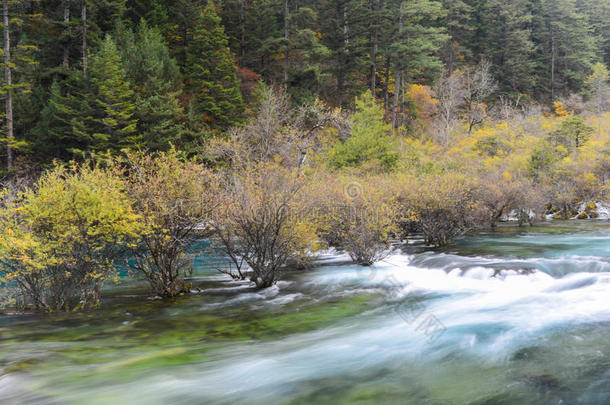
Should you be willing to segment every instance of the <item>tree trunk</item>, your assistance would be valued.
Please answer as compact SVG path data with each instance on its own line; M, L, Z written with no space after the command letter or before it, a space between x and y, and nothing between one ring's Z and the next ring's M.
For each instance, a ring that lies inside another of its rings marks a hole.
M247 0L241 0L240 5L240 53L239 51L240 59L240 65L244 64L245 54L245 48L246 26L245 28L246 20L246 16L245 18L246 13L245 8L246 8L245 1Z
M597 90L597 109L598 131L598 136L600 140L601 138L602 133L601 124L601 120L603 112L604 102L604 81L598 79Z
M389 52L386 58L385 71L384 96L384 111L387 113L389 105L389 80L390 76L391 58Z
M64 2L63 19L64 27L64 31L65 39L64 37L63 58L63 65L65 69L69 69L70 43L70 34L69 36L70 29L69 25L70 13L70 1L66 0Z
M400 89L402 78L402 56L400 52L398 55L397 67L397 71L395 79L394 102L392 112L392 130L396 129L397 118L399 97L400 93ZM402 45L403 23L403 17L404 1L401 1L400 5L399 14L399 27L398 31L399 39L399 45Z
M6 112L7 137L9 141L7 148L7 169L11 170L13 166L13 151L10 144L14 137L13 120L12 91L12 87L11 56L10 41L8 0L3 0L4 46L5 79L6 89L6 98L5 102Z
M397 114L400 88L401 76L402 73L399 69L397 73L396 72L395 83L394 96L392 112L391 120L392 124L392 130L396 129Z
M556 54L555 47L556 47L555 40L555 36L553 24L551 22L551 81L550 85L551 95L551 103L553 103L555 99L555 52Z
M380 14L383 7L383 0L378 0L373 0L373 8L374 14L375 28L371 35L372 37L371 64L371 92L374 98L376 94L376 79L377 67L376 62L378 51L378 46L380 23ZM375 1L376 1L376 9L375 6Z
M285 43L284 50L283 83L287 88L288 82L288 52L289 44L288 46L289 36L289 0L284 0L284 39Z
M82 5L81 11L82 27L82 66L84 75L87 76L88 65L87 44L87 5L86 0L83 0Z
M343 49L339 52L338 59L339 65L337 71L337 106L342 108L344 85L345 67L347 58L349 41L348 36L347 14L344 1L337 1L337 19L343 28Z

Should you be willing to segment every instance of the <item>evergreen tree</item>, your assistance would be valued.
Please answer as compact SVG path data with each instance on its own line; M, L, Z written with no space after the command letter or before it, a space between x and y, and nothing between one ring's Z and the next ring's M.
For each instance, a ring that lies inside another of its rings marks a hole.
M32 133L34 135L33 148L38 155L49 161L56 159L68 160L86 151L91 150L94 140L91 134L91 118L93 114L92 105L93 94L91 90L90 81L86 79L80 71L76 71L63 81L54 80L50 88L48 99L41 112L40 118Z
M437 1L425 0L419 0L408 2L400 0L396 12L399 20L398 29L392 46L394 65L394 98L392 112L392 126L397 127L397 115L404 109L405 99L404 95L406 84L413 81L424 82L431 82L443 68L442 62L438 56L438 52L442 45L448 38L435 24L444 14L441 3Z
M328 48L321 43L315 29L318 22L318 14L313 8L300 6L298 2L292 2L284 0L284 35L280 50L284 57L283 65L284 75L284 83L295 102L300 103L308 101L312 102L320 92L326 76L322 71L322 64L330 54Z
M91 133L94 140L93 146L94 150L119 150L124 147L139 144L140 136L137 132L137 120L135 116L135 97L126 73L122 66L120 55L115 43L108 34L99 51L91 60L91 81L94 91L92 126Z
M587 79L587 85L589 89L590 99L591 97L592 110L596 113L598 124L598 135L601 139L602 131L602 115L610 103L609 97L610 93L608 83L610 79L610 73L607 67L603 63L598 63L593 67L593 72Z
M130 30L122 29L117 33L117 41L120 46L121 58L124 68L135 93L135 110L134 117L138 120L137 130L144 146L152 150L167 150L171 144L179 146L185 133L185 118L184 110L180 103L180 97L182 93L182 85L180 72L176 61L171 57L160 33L157 29L149 27L143 19L136 32Z
M152 27L157 27L161 30L165 30L169 22L168 7L163 0L127 0L126 7L125 16L128 20L129 24L134 25L139 24L142 19L146 20Z
M236 74L236 69L231 52L228 47L227 37L221 24L221 20L216 12L214 4L210 2L200 13L193 28L193 32L186 51L186 88L191 99L192 109L200 121L212 129L225 129L239 121L244 110Z
M600 59L604 61L610 67L610 2L601 0L580 0L576 5L580 13L586 16L587 21L592 30L592 34L595 40Z
M479 55L479 60L473 62L477 63L486 60L492 63L493 75L499 79L500 89L503 93L511 95L528 92L535 85L533 59L534 45L531 40L531 28L532 17L528 10L527 0L517 0L510 2L499 0L488 0L485 10L487 30L485 38L485 51Z
M575 0L541 0L534 33L535 39L538 44L538 52L535 58L538 70L536 74L540 83L539 92L546 88L552 102L559 96L565 96L570 92L580 92L587 76L591 71L596 56L595 41L589 24L584 15L578 12Z
M88 1L88 8L91 14L88 21L96 31L102 33L99 38L104 38L104 33L110 33L115 27L116 23L122 19L126 12L127 8L126 4L128 0L97 0L93 1Z
M15 119L14 99L17 92L29 91L32 84L32 67L38 63L32 56L32 51L37 50L36 46L32 44L24 31L20 29L20 25L33 18L32 13L27 12L23 0L3 0L2 4L3 16L3 36L2 57L3 79L0 85L0 95L4 100L4 114L0 115L4 124L0 138L0 143L6 145L6 165L8 170L12 169L15 149L22 148L28 144L23 140L23 135L16 132L15 124L19 119L19 113Z
M394 139L388 134L392 127L385 123L383 109L377 104L370 91L367 91L355 99L356 111L352 118L352 136L342 143L335 144L329 152L329 165L334 168L371 166L380 169L389 170L395 167L398 161L398 156Z
M473 15L474 11L472 6L461 0L442 0L443 6L447 12L442 24L447 30L449 37L442 48L441 57L450 75L453 71L472 60L472 52L468 45L472 42L473 24Z
M322 40L324 45L330 50L330 58L332 62L327 67L328 71L334 78L334 85L328 89L327 97L339 106L361 93L364 89L370 87L363 80L362 73L367 71L370 64L367 52L369 42L367 26L369 25L370 7L366 0L331 0L324 3L321 9L322 30L325 34Z

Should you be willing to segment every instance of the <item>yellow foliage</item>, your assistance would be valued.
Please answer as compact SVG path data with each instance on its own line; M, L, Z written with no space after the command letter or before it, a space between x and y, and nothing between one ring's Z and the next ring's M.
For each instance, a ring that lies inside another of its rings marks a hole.
M554 111L557 116L561 117L565 117L570 115L571 113L568 109L565 103L559 101L555 101L557 102L554 102Z
M16 282L24 296L37 308L49 310L92 306L97 305L103 281L113 276L115 259L119 248L140 233L139 217L133 210L125 194L126 183L113 171L83 164L68 168L58 167L44 174L33 189L28 190L17 198L5 200L0 213L0 233L8 237L0 238L0 263L6 270L6 277Z

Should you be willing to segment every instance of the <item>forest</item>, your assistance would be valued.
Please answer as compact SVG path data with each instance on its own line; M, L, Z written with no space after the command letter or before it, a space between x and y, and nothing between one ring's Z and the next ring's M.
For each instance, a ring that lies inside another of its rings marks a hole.
M4 79L2 89L6 103L2 141L9 148L3 155L7 168L20 161L44 165L56 160L66 161L99 151L117 153L127 147L166 151L172 146L203 159L210 139L226 137L230 128L241 127L254 117L257 102L255 90L259 81L285 90L294 109L319 102L330 108L353 111L355 98L368 90L383 107L385 121L391 124L394 135L442 139L457 120L468 119L470 129L484 120L501 119L507 108L520 111L536 105L551 113L555 102L566 104L568 112L604 111L603 96L596 107L594 98L604 92L588 81L592 74L605 85L604 69L610 62L610 6L604 0L461 0L457 1L331 0L322 1L228 0L222 2L185 0L21 1L4 1ZM593 104L585 108L582 99ZM433 122L435 128L421 128Z
M546 219L595 218L606 216L610 173L609 97L610 6L605 0L468 0L458 1L330 0L309 2L264 0L209 2L179 0L30 1L4 0L3 162L0 222L0 262L5 270L1 278L19 292L6 300L41 310L72 310L98 306L104 281L120 279L119 263L129 268L128 274L148 281L153 293L164 298L188 293L193 245L204 238L224 261L219 271L264 289L275 285L286 268L307 268L321 250L338 247L356 263L367 267L385 258L396 243L407 243L411 235L421 235L428 246L444 246L466 233L512 219L523 225Z

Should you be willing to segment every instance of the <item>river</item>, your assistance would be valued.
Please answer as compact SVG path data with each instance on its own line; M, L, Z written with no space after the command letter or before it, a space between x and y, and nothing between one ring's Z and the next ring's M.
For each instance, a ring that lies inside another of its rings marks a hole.
M427 249L418 240L368 269L350 264L345 255L335 252L324 253L312 269L288 272L278 285L261 292L219 273L202 257L197 258L193 283L203 292L168 301L148 299L140 284L108 287L102 308L88 313L0 315L0 403L91 404L340 404L610 404L610 223L606 221L567 221L529 228L505 227L463 238L446 249Z

